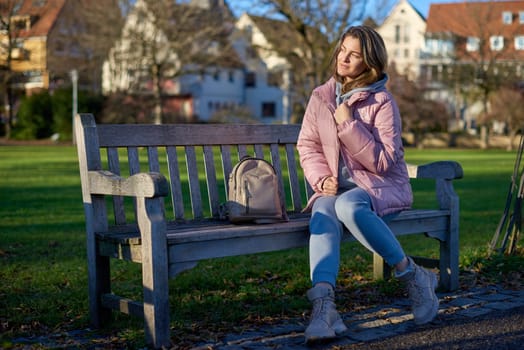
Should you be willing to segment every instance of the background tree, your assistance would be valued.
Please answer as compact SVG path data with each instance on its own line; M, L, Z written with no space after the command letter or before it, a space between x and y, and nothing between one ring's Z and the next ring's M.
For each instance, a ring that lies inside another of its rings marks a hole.
M158 124L164 122L163 99L168 82L185 75L212 71L218 66L241 66L227 38L233 27L233 17L225 7L207 9L187 3L187 1L158 0L138 0L132 10L124 27L121 40L111 51L108 67L109 74L114 76L111 80L120 82L126 79L126 74L130 74L129 84L110 88L110 90L126 90L132 93L138 92L150 94L154 112L154 122Z
M3 106L0 110L0 115L4 114L4 120L5 134L8 139L11 135L11 131L14 121L14 114L15 92L14 84L16 74L13 70L12 65L13 59L13 49L16 48L17 41L23 28L17 27L13 18L20 7L21 7L24 0L2 0L0 3L0 70L2 101Z
M125 17L131 5L132 0L70 0L65 3L62 15L58 17L53 29L53 33L49 37L47 45L49 50L48 59L48 69L50 73L50 79L55 85L61 85L65 82L69 82L72 70L76 70L78 74L78 84L80 89L95 92L100 92L101 84L101 67L108 54L109 50L120 35Z
M444 104L427 98L423 88L415 82L408 79L407 76L399 74L393 65L388 69L389 77L388 88L394 96L399 107L404 131L413 133L413 145L421 148L424 137L428 132L440 132L447 131L447 124L450 116Z
M508 150L512 151L516 135L524 131L524 93L510 86L505 86L490 95L489 111L490 111L487 115L487 120L491 121L496 120L504 123L507 128L509 136Z

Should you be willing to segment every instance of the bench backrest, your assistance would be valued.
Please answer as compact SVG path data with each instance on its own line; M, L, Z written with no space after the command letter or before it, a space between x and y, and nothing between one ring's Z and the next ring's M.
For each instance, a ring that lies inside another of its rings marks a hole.
M81 175L93 170L108 170L117 175L124 177L142 172L159 172L168 176L170 187L169 200L164 203L171 207L166 213L167 220L186 221L220 218L222 205L227 201L227 179L234 165L245 155L252 155L271 161L280 179L280 185L288 213L300 213L312 192L303 175L296 151L296 145L301 125L221 124L167 124L161 125L139 124L96 124L92 114L79 114L76 119L76 131ZM441 161L419 166L408 165L408 170L411 178L428 178L436 180L437 205L442 209L458 212L458 198L453 189L451 181L462 177L462 169L458 163L451 161ZM113 197L112 202L115 224L120 225L136 221L134 203L121 197ZM107 215L105 206L111 204L95 196L95 216L103 222L102 216ZM91 196L88 181L82 180L84 201Z
M303 209L311 190L304 180L298 161L296 150L296 143L301 125L176 124L157 125L143 124L96 124L93 116L89 114L81 114L77 120L81 125L84 143L76 145L85 149L81 153L87 154L87 170L108 170L123 177L142 172L161 172L167 176L170 184L170 202L172 217L166 212L167 218L179 221L210 219L219 219L221 212L221 207L227 200L227 178L233 167L243 156L248 155L264 158L272 163L280 179L280 185L288 212L297 213ZM129 210L123 198L115 198L112 203L116 224L124 224L135 220L129 220Z

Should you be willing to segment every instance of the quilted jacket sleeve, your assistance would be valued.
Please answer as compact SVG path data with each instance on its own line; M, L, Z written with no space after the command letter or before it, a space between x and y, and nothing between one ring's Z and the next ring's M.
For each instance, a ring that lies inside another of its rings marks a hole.
M338 133L340 141L350 154L354 162L351 167L356 169L360 166L369 171L376 174L382 175L388 172L403 157L403 152L401 134L401 120L397 105L388 93L382 93L376 97L380 98L379 103L371 105L367 105L359 110L359 116L352 121L341 124L338 128ZM358 107L358 103L353 103L352 108Z
M325 177L333 175L324 152L319 133L319 114L323 108L318 96L312 94L307 106L304 116L301 129L297 143L297 148L300 158L300 162L307 180L315 192L321 192L319 185Z

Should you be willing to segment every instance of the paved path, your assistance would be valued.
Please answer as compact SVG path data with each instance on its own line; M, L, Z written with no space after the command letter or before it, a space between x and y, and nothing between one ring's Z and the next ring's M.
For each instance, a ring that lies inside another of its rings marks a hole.
M398 300L392 304L377 306L341 315L349 329L348 334L334 341L310 345L305 345L303 334L306 325L300 319L287 321L276 325L261 327L257 330L229 334L218 342L203 342L195 345L190 349L201 350L233 350L248 349L259 350L272 349L295 350L337 349L350 350L423 350L446 349L517 350L524 349L524 290L513 291L493 286L445 294L438 293L440 301L439 314L434 322L421 326L416 326L412 319L407 299ZM78 330L29 339L25 338L14 339L11 347L17 349L65 349L127 349L126 345L109 337L100 336L90 330Z
M390 305L384 305L367 309L356 313L349 313L341 315L349 329L347 335L331 342L308 345L304 344L303 331L305 326L298 321L294 323L290 322L240 334L230 334L219 343L202 343L194 349L217 349L226 350L249 349L380 349L495 349L499 350L508 349L515 350L524 349L524 291L515 291L505 290L498 287L488 287L446 294L438 294L440 301L439 315L432 323L421 326L414 325L407 300L402 300Z

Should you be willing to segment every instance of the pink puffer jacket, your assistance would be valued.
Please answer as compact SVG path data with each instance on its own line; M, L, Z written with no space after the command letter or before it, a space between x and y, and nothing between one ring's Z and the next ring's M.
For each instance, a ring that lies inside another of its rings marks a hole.
M328 82L318 87L313 91L306 109L297 145L301 164L307 179L316 193L310 199L306 210L310 209L313 202L320 195L319 182L328 175L338 176L338 163L341 150L352 181L365 190L371 196L373 208L380 216L410 208L412 201L412 192L407 171L401 137L401 122L399 110L390 93L383 89L376 92L364 91L356 92L346 102L352 111L354 120L345 122L337 126L334 117L336 106L335 81L332 77Z

